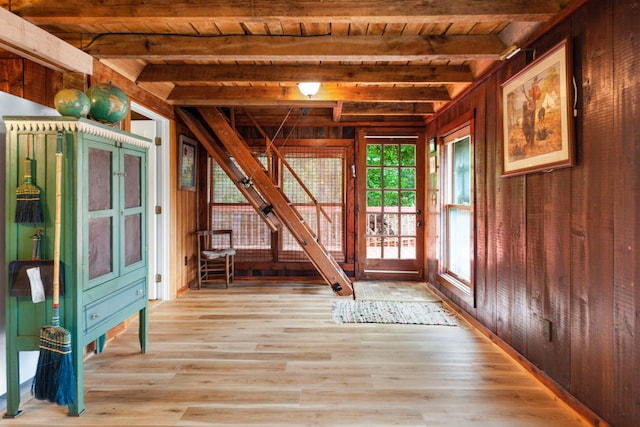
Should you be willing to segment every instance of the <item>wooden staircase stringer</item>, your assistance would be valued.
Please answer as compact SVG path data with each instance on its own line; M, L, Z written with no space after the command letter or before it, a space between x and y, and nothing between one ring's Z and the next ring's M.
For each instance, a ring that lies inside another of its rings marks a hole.
M271 204L273 210L301 246L312 263L333 291L339 295L346 296L353 294L353 288L350 280L332 256L317 239L314 233L298 212L290 203L288 198L272 181L264 167L255 157L246 143L235 131L221 112L216 108L197 108L201 116L240 167L247 175L267 202Z
M272 212L268 212L268 205L264 199L254 186L243 185L244 174L230 158L224 150L210 133L209 129L204 126L195 116L181 108L176 108L178 114L189 128L196 136L207 151L215 160L263 220L273 231L277 231L282 228L282 224L278 217Z

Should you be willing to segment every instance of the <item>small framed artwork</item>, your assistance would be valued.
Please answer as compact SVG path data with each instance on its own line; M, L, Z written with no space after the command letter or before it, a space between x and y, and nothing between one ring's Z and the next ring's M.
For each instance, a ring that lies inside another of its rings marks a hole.
M565 40L502 84L503 154L503 176L509 176L544 171L574 165L573 122L573 108L571 59L569 41Z
M183 190L192 191L196 191L196 148L197 144L194 140L183 135L181 135L179 139L179 168L179 189Z
M429 150L430 153L435 153L437 150L437 140L435 137L431 137L428 142Z

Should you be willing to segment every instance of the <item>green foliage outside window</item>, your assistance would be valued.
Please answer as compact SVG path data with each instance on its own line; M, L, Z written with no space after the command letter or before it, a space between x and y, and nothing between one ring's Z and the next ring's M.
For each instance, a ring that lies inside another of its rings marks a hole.
M398 146L394 144L390 145L370 144L367 148L366 188L372 190L382 190L380 191L367 191L367 207L381 207L383 201L385 206L415 206L415 192L405 192L399 193L396 189L416 189L415 146L407 144Z

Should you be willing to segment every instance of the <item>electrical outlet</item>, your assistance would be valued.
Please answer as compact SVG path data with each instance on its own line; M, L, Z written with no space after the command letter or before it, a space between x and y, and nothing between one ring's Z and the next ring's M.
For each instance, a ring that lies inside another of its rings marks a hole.
M546 341L551 342L552 340L552 323L551 321L547 319L543 319L543 335L546 340Z

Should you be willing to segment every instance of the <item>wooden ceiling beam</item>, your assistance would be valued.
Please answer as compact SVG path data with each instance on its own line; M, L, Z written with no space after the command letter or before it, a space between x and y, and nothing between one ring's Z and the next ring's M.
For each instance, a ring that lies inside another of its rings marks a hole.
M416 65L406 66L378 65L327 65L323 64L293 65L239 65L165 64L148 64L137 78L137 83L156 82L195 83L202 82L230 83L241 82L271 82L294 83L305 81L312 81L342 83L382 83L391 84L414 83L446 84L448 83L473 82L473 74L468 66L438 66Z
M359 61L374 62L378 61L477 60L498 60L506 47L496 35L415 36L280 36L274 37L235 35L225 36L163 35L105 34L96 37L85 45L83 50L98 59L120 58L143 60L190 60L210 61L221 60L230 61Z
M406 116L417 115L423 116L428 115L432 115L435 113L432 103L372 103L356 102L354 103L343 103L341 113L342 116L358 116L381 115L402 115Z
M92 2L81 0L66 0L62 2L52 2L48 0L14 0L10 4L10 10L38 25L79 23L97 25L118 22L124 25L131 23L143 23L160 19L170 25L186 21L193 23L260 22L298 23L305 21L319 24L330 23L366 23L383 24L397 22L424 24L450 22L466 23L512 21L536 22L548 20L561 9L559 0L514 1L510 0L481 0L439 1L405 0L401 2L384 0L336 1L298 0L253 0L249 2L231 2L227 0L194 1L180 0L149 0L141 3L123 0Z
M78 72L88 75L93 74L93 58L70 44L55 37L27 21L4 9L0 8L0 47L49 68L59 71L69 71Z
M290 105L294 102L302 104L307 103L307 107L323 107L327 101L333 102L331 107L335 107L337 101L350 102L427 103L437 101L451 101L446 88L440 87L342 87L322 85L318 94L308 98L301 94L297 87L228 87L206 86L176 86L168 96L167 101L175 105L214 105L227 106L250 105ZM257 100L263 104L256 104Z

